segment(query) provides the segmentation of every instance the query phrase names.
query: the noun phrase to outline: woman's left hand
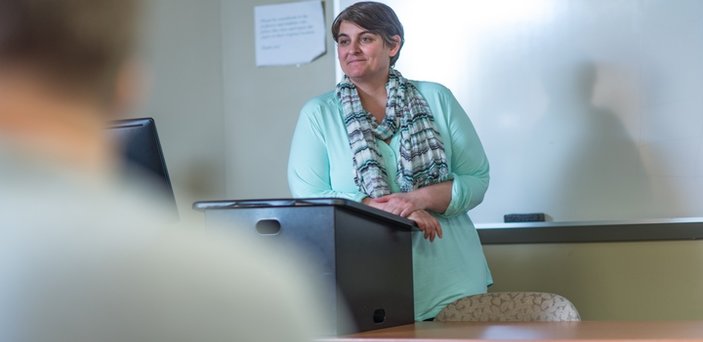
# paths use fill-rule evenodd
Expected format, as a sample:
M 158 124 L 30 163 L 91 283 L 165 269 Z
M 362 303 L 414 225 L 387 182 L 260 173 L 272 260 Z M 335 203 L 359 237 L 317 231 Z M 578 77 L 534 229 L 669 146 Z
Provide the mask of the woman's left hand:
M 418 210 L 410 214 L 408 218 L 416 223 L 419 228 L 424 234 L 424 238 L 430 241 L 434 241 L 435 237 L 442 238 L 443 233 L 441 225 L 437 219 L 425 210 Z
M 422 202 L 417 195 L 416 192 L 410 192 L 406 193 L 395 193 L 371 200 L 376 205 L 374 206 L 390 213 L 408 218 L 413 212 L 426 209 L 422 204 Z

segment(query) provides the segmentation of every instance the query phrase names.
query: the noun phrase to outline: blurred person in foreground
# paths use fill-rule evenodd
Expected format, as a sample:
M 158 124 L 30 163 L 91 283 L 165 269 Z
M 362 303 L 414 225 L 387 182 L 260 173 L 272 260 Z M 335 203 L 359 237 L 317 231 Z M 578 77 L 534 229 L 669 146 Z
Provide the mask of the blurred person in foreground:
M 304 341 L 318 328 L 310 287 L 293 272 L 305 274 L 296 263 L 244 238 L 189 227 L 163 226 L 158 207 L 149 201 L 147 195 L 137 193 L 116 182 L 114 152 L 104 130 L 108 120 L 127 110 L 134 99 L 136 76 L 130 66 L 140 4 L 134 0 L 0 0 L 0 245 L 0 341 L 24 342 L 203 341 Z

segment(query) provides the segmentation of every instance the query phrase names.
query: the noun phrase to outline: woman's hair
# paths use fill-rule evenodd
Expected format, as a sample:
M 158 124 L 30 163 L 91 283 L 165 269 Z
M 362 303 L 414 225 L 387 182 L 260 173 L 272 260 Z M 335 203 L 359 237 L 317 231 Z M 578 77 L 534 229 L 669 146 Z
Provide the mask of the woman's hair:
M 62 86 L 91 95 L 106 96 L 114 84 L 116 75 L 130 54 L 135 42 L 139 0 L 0 0 L 0 63 L 8 65 L 22 65 L 35 71 Z
M 392 37 L 396 35 L 400 36 L 400 47 L 397 54 L 391 58 L 390 65 L 393 66 L 399 58 L 400 52 L 404 43 L 404 32 L 403 27 L 393 9 L 386 5 L 378 2 L 368 1 L 358 2 L 344 9 L 335 19 L 331 29 L 333 38 L 337 42 L 341 23 L 344 21 L 350 22 L 371 32 L 381 36 L 385 44 L 392 46 L 398 43 Z

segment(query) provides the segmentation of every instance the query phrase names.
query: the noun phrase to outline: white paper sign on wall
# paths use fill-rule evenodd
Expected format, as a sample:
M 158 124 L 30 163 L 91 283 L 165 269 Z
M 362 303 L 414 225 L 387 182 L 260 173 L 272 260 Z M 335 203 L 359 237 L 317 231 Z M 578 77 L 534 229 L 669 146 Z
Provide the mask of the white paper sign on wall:
M 325 38 L 325 28 L 322 2 L 318 0 L 259 6 L 255 6 L 255 38 L 256 66 L 292 65 L 308 63 L 323 55 L 326 51 Z

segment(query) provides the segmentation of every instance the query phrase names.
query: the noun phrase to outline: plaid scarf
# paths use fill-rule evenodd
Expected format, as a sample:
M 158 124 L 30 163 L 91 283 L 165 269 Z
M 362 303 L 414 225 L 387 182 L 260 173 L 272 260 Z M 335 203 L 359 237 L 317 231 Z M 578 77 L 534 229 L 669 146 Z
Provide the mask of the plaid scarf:
M 355 169 L 355 182 L 361 191 L 372 198 L 376 198 L 391 194 L 391 190 L 387 180 L 388 174 L 377 145 L 377 140 L 384 141 L 393 137 L 396 133 L 400 133 L 400 157 L 398 161 L 397 181 L 402 192 L 409 192 L 425 186 L 440 183 L 453 178 L 449 172 L 444 146 L 439 133 L 435 128 L 433 115 L 426 101 L 415 86 L 394 69 L 390 69 L 389 78 L 386 85 L 387 97 L 386 113 L 381 123 L 377 123 L 373 116 L 363 108 L 356 87 L 347 76 L 337 85 L 336 94 L 342 105 L 343 112 Z

